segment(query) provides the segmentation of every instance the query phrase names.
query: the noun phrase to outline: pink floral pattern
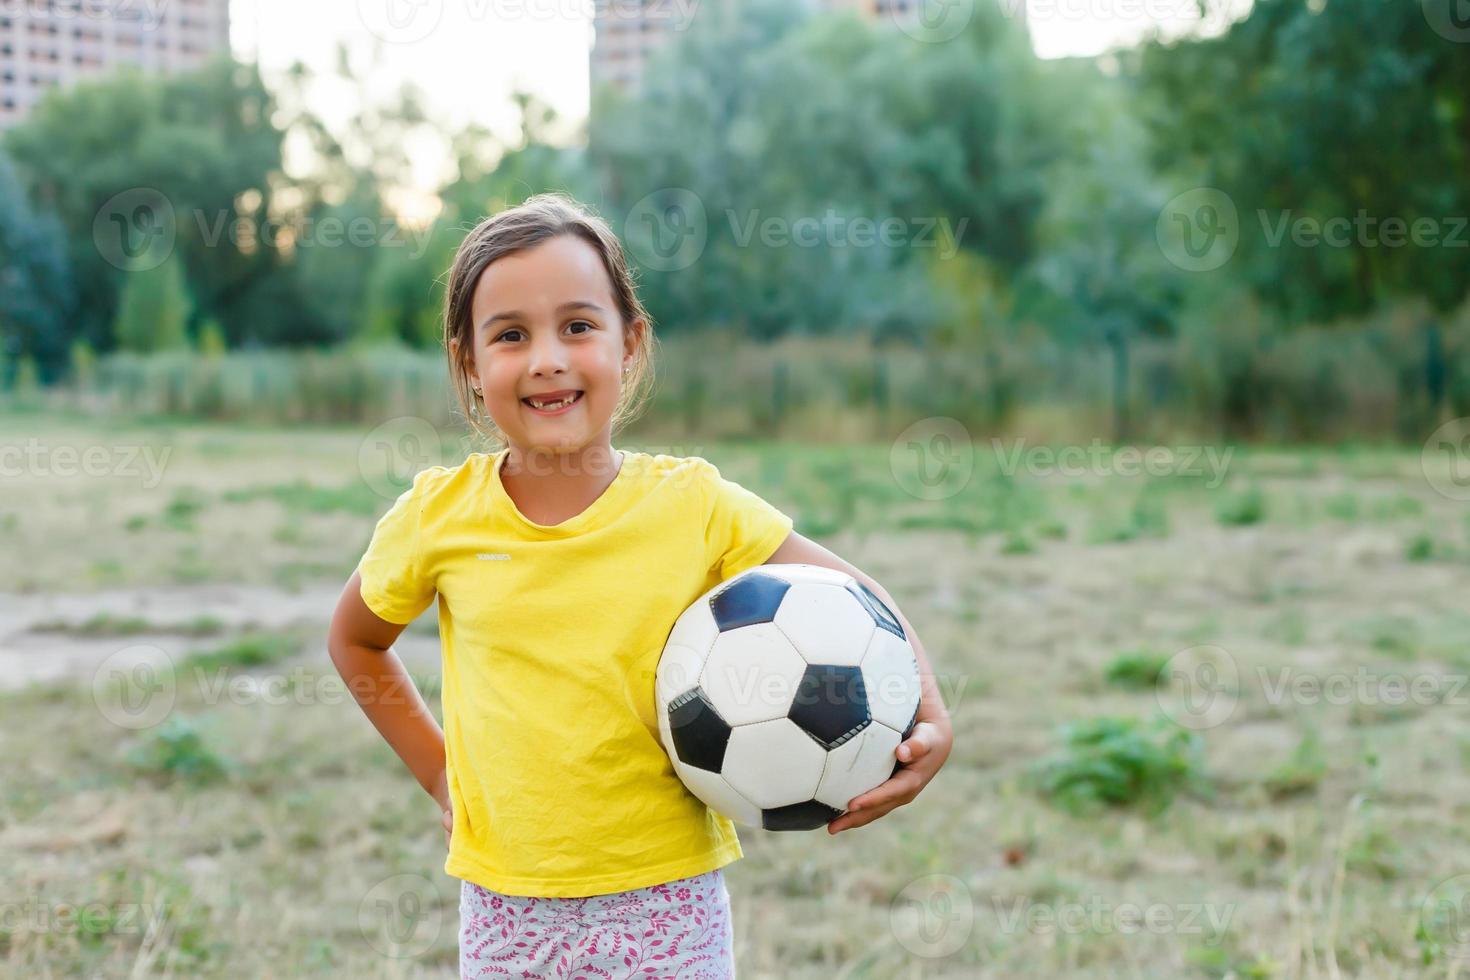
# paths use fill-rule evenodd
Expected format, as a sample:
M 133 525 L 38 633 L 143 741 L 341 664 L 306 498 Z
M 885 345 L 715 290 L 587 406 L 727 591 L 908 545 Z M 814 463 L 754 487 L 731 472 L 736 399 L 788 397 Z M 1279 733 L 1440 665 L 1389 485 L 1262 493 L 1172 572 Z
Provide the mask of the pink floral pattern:
M 462 880 L 459 941 L 461 978 L 567 978 L 573 980 L 730 980 L 735 977 L 729 898 L 721 868 L 703 874 L 634 890 L 577 898 L 527 897 L 501 894 Z

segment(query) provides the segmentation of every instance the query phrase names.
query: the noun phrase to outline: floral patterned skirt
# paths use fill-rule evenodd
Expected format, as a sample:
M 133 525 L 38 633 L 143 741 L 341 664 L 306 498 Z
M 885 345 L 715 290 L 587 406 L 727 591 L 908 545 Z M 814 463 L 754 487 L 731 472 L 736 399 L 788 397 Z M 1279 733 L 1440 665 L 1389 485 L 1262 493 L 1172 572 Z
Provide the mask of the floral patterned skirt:
M 461 978 L 533 978 L 675 980 L 728 980 L 735 977 L 729 898 L 721 868 L 703 874 L 632 890 L 580 898 L 508 896 L 461 880 L 459 948 Z

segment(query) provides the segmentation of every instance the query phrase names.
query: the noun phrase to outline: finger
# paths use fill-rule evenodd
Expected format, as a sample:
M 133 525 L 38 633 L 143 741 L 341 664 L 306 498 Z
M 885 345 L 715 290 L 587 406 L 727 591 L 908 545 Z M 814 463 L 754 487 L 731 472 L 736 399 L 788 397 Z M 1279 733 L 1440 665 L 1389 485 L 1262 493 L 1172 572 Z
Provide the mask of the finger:
M 848 813 L 861 812 L 883 806 L 891 802 L 895 805 L 903 801 L 912 793 L 916 793 L 923 783 L 922 778 L 916 773 L 902 768 L 898 773 L 877 787 L 855 798 L 849 804 Z
M 883 816 L 895 808 L 897 804 L 883 805 L 866 808 L 856 813 L 849 812 L 829 823 L 829 834 L 834 834 L 866 825 Z
M 896 751 L 896 755 L 901 762 L 908 763 L 921 758 L 929 752 L 931 748 L 930 734 L 925 724 L 921 723 L 917 726 L 909 738 L 900 744 Z

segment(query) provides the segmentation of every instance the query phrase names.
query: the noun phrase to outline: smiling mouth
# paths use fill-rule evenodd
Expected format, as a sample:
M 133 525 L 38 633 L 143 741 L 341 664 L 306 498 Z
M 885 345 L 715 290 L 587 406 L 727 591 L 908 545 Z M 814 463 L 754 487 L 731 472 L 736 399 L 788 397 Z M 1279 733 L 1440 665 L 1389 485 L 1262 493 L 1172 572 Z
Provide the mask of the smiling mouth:
M 538 399 L 534 401 L 529 398 L 522 398 L 521 402 L 539 413 L 553 413 L 569 407 L 582 399 L 585 393 L 577 390 L 573 395 L 549 402 Z

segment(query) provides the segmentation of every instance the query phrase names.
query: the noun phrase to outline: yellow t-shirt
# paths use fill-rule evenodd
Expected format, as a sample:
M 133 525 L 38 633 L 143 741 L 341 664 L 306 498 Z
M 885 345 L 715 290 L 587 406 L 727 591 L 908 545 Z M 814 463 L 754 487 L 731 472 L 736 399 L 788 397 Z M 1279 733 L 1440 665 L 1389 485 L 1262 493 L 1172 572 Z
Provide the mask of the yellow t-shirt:
M 507 895 L 578 897 L 633 889 L 708 872 L 744 856 L 732 822 L 701 803 L 679 780 L 659 739 L 654 696 L 655 670 L 669 632 L 681 612 L 717 583 L 766 561 L 792 530 L 791 518 L 702 459 L 627 451 L 612 484 L 582 513 L 558 525 L 539 525 L 521 515 L 500 481 L 505 451 L 471 454 L 462 465 L 422 470 L 378 523 L 359 566 L 362 599 L 381 619 L 411 623 L 438 594 L 448 786 L 455 818 L 445 872 Z

